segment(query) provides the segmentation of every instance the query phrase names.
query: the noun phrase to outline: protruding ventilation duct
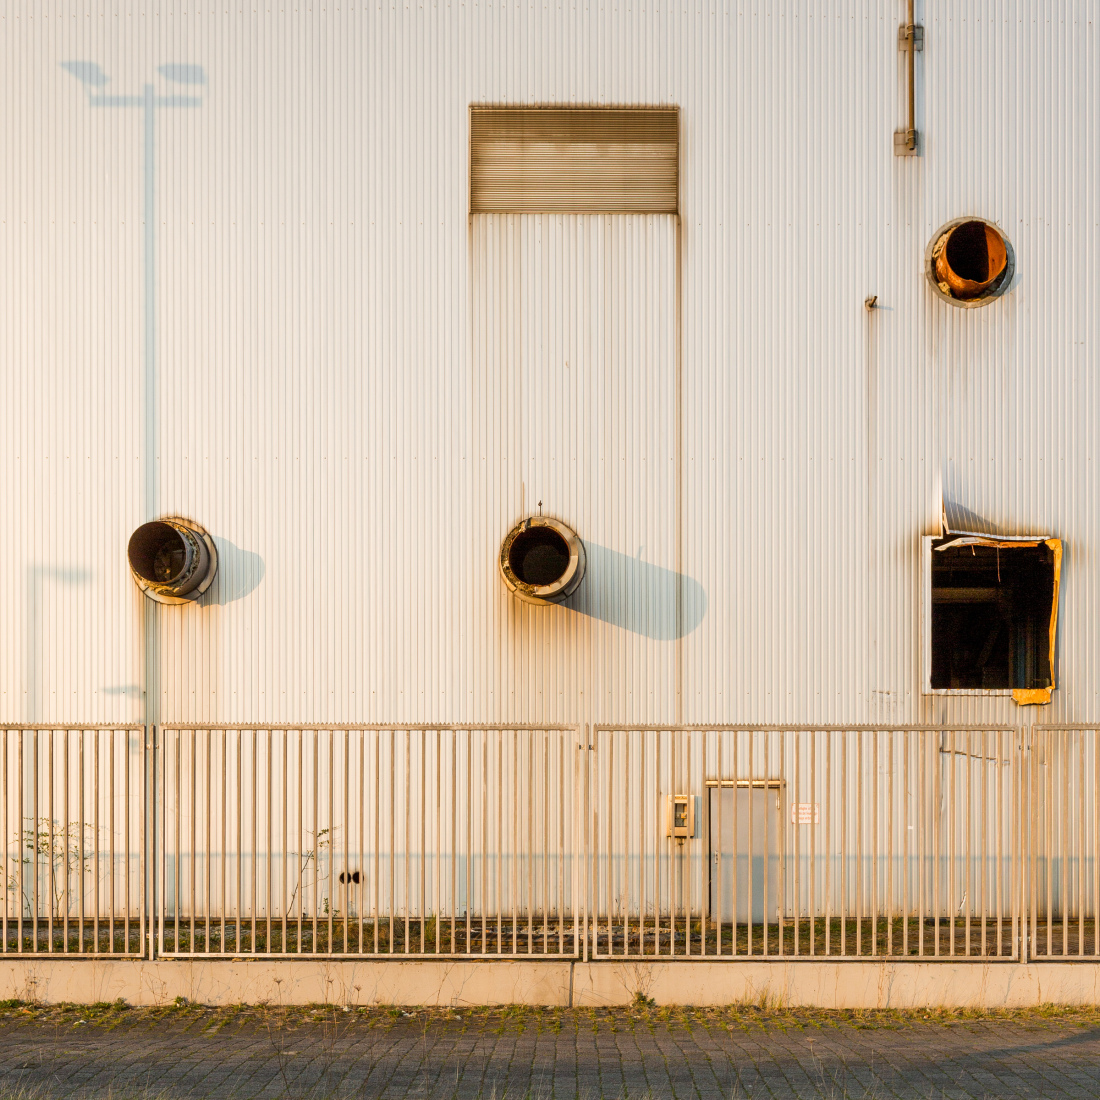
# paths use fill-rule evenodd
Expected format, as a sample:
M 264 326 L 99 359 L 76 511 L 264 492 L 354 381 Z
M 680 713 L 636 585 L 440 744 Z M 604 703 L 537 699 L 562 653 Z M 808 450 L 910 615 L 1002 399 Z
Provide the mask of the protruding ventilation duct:
M 499 565 L 504 582 L 515 595 L 528 602 L 539 604 L 557 603 L 566 599 L 577 589 L 584 575 L 586 561 L 583 543 L 576 532 L 560 521 L 539 516 L 526 519 L 510 531 L 502 544 Z
M 981 305 L 1002 293 L 1011 282 L 1012 256 L 1010 247 L 1006 239 L 995 226 L 982 219 L 957 219 L 943 227 L 934 238 L 930 248 L 929 277 L 942 297 L 956 304 L 970 306 Z
M 217 553 L 213 539 L 198 523 L 177 517 L 165 517 L 159 520 L 143 524 L 133 532 L 128 544 L 128 559 L 135 581 L 148 597 L 162 603 L 175 604 L 196 601 L 209 589 L 217 570 Z

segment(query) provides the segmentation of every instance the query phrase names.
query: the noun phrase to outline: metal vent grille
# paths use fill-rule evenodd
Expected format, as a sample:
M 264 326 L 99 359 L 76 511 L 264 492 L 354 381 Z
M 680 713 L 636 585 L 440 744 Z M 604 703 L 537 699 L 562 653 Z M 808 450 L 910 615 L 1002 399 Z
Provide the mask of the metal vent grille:
M 678 209 L 678 112 L 676 108 L 641 109 L 472 108 L 471 117 L 470 212 L 609 212 L 676 213 Z

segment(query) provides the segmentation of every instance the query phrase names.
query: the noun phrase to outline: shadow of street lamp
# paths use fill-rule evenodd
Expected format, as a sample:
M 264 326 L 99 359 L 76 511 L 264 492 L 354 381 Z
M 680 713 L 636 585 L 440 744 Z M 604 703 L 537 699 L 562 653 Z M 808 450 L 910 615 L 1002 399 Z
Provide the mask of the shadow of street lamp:
M 97 63 L 88 61 L 66 61 L 60 66 L 77 79 L 87 91 L 89 105 L 101 108 L 139 108 L 143 111 L 144 131 L 144 390 L 144 448 L 145 454 L 144 521 L 154 520 L 156 513 L 156 422 L 155 229 L 155 117 L 158 109 L 200 107 L 203 101 L 200 94 L 158 94 L 153 84 L 145 84 L 141 95 L 115 95 L 102 91 L 111 79 Z M 192 88 L 206 86 L 206 76 L 202 66 L 190 64 L 164 64 L 156 71 L 167 81 Z

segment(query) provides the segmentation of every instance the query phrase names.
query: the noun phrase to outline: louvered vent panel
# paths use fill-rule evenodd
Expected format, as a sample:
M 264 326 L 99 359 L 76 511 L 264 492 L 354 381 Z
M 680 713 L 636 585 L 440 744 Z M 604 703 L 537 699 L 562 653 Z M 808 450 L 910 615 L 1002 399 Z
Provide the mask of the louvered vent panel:
M 629 212 L 676 213 L 678 208 L 678 113 L 676 109 L 620 109 L 474 108 L 471 112 L 471 212 Z

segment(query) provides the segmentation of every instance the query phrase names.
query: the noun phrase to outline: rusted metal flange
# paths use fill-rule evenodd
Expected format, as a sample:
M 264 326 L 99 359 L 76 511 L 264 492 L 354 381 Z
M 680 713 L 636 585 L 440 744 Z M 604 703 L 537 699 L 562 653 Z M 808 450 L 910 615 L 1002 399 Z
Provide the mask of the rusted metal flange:
M 926 251 L 925 268 L 928 279 L 936 294 L 953 305 L 964 308 L 984 306 L 1010 288 L 1014 273 L 1014 254 L 1010 241 L 997 226 L 985 219 L 969 216 L 955 219 L 941 227 L 933 236 Z
M 525 519 L 511 530 L 502 543 L 499 561 L 500 572 L 506 586 L 519 598 L 534 604 L 554 604 L 566 599 L 579 587 L 585 571 L 586 557 L 583 543 L 575 531 L 556 519 L 540 516 Z
M 133 532 L 128 544 L 127 554 L 130 569 L 136 583 L 149 598 L 164 604 L 184 604 L 196 601 L 208 590 L 216 574 L 218 561 L 214 540 L 202 526 L 191 520 L 175 516 L 168 516 L 142 525 Z

